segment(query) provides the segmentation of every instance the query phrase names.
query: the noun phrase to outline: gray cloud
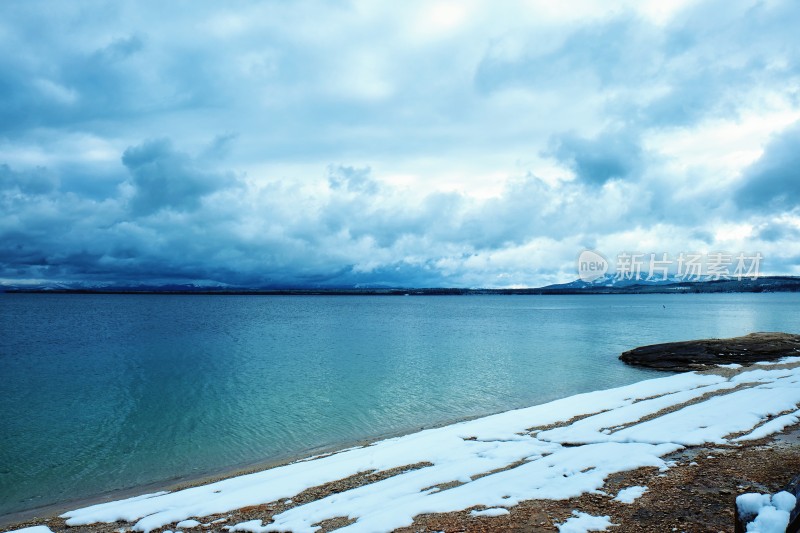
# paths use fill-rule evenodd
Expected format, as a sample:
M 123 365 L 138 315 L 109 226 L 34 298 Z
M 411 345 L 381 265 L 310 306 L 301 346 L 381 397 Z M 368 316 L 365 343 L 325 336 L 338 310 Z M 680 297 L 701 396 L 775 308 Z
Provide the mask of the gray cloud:
M 599 87 L 616 85 L 651 76 L 657 72 L 658 64 L 651 62 L 658 56 L 659 32 L 631 14 L 627 13 L 606 21 L 581 25 L 561 39 L 553 49 L 551 42 L 529 41 L 522 53 L 508 57 L 502 51 L 504 44 L 502 40 L 491 44 L 476 70 L 475 83 L 480 90 L 490 92 L 509 87 L 520 86 L 545 90 L 567 84 L 578 83 Z
M 337 165 L 328 167 L 328 182 L 330 187 L 335 190 L 345 190 L 351 192 L 360 192 L 368 194 L 375 194 L 378 190 L 378 184 L 370 178 L 371 169 L 369 167 L 359 168 L 348 166 Z
M 796 123 L 769 141 L 761 157 L 743 172 L 741 187 L 735 192 L 735 198 L 738 204 L 745 208 L 772 212 L 797 209 L 800 205 L 800 123 Z
M 131 208 L 136 215 L 150 214 L 165 208 L 180 210 L 195 210 L 203 197 L 219 189 L 233 184 L 235 180 L 231 175 L 217 174 L 203 170 L 187 155 L 174 149 L 170 141 L 165 139 L 146 141 L 140 145 L 128 148 L 122 156 L 122 162 L 131 174 L 135 192 L 131 200 Z
M 604 132 L 594 138 L 585 138 L 572 133 L 563 134 L 552 139 L 550 153 L 563 164 L 572 169 L 578 178 L 594 184 L 601 184 L 611 179 L 623 179 L 635 174 L 641 166 L 643 154 L 636 138 L 626 132 Z
M 791 240 L 796 241 L 800 240 L 800 229 L 779 224 L 780 223 L 774 223 L 770 224 L 766 224 L 758 229 L 758 237 L 763 240 L 772 243 L 779 243 L 783 241 Z
M 225 134 L 217 135 L 203 152 L 202 157 L 206 159 L 217 160 L 228 156 L 233 145 L 239 136 L 237 133 L 227 133 Z
M 58 178 L 45 168 L 40 167 L 24 172 L 18 172 L 13 170 L 6 164 L 0 164 L 0 190 L 16 189 L 24 194 L 45 194 L 51 192 L 58 187 Z
M 69 41 L 68 20 L 59 21 L 51 19 L 43 27 L 33 28 L 23 25 L 13 28 L 6 27 L 16 39 L 16 45 L 27 47 L 28 53 L 7 55 L 0 63 L 0 97 L 4 101 L 0 108 L 0 133 L 15 134 L 32 127 L 68 127 L 91 121 L 123 117 L 146 110 L 153 103 L 148 101 L 151 92 L 138 71 L 144 66 L 131 60 L 145 47 L 139 36 L 130 36 L 116 39 L 106 45 L 90 50 L 77 49 Z M 44 38 L 48 25 L 52 33 Z

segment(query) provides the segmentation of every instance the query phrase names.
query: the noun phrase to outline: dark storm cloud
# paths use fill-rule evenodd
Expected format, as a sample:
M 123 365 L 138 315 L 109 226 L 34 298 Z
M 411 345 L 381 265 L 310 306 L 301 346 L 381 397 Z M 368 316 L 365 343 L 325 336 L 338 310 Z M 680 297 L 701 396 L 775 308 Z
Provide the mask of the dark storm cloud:
M 351 267 L 333 276 L 326 283 L 330 285 L 345 287 L 438 287 L 444 285 L 456 285 L 460 283 L 456 280 L 447 280 L 432 260 L 422 264 L 410 264 L 399 261 L 368 272 L 360 272 Z
M 742 177 L 742 185 L 735 193 L 736 202 L 744 208 L 771 212 L 796 210 L 800 205 L 800 121 L 779 134 L 766 146 L 763 154 L 756 162 L 745 170 Z
M 203 197 L 221 188 L 235 184 L 235 178 L 231 175 L 217 174 L 203 170 L 186 154 L 174 149 L 171 142 L 166 139 L 146 141 L 140 145 L 128 148 L 122 156 L 122 162 L 131 174 L 133 184 L 135 188 L 135 193 L 131 200 L 131 207 L 135 215 L 144 215 L 153 213 L 165 208 L 177 210 L 195 210 Z
M 120 164 L 120 160 L 116 159 L 113 163 L 99 164 L 87 164 L 82 162 L 72 163 L 64 163 L 58 167 L 59 191 L 63 194 L 73 194 L 80 197 L 100 201 L 118 196 L 120 185 L 129 179 L 129 172 Z M 50 174 L 55 174 L 55 170 L 49 170 Z
M 58 178 L 52 172 L 45 168 L 40 167 L 24 172 L 18 172 L 13 170 L 6 164 L 0 164 L 0 190 L 16 189 L 25 194 L 44 194 L 52 192 L 58 185 Z

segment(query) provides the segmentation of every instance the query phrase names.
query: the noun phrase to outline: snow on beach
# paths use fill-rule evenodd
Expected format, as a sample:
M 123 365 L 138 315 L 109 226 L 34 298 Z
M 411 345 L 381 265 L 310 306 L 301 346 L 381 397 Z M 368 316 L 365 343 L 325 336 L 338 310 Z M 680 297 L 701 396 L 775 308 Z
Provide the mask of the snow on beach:
M 585 533 L 591 531 L 605 531 L 614 525 L 610 521 L 608 516 L 594 516 L 573 510 L 573 516 L 568 519 L 562 524 L 556 524 L 560 533 Z
M 428 430 L 213 483 L 170 493 L 162 492 L 73 510 L 63 515 L 71 526 L 120 521 L 131 522 L 135 531 L 148 531 L 182 522 L 234 511 L 243 507 L 291 499 L 304 490 L 366 472 L 396 471 L 395 475 L 289 508 L 267 522 L 252 520 L 228 526 L 231 531 L 316 531 L 320 522 L 345 516 L 355 520 L 340 531 L 387 531 L 412 524 L 415 515 L 472 509 L 483 516 L 494 516 L 526 499 L 565 499 L 601 490 L 609 475 L 648 466 L 669 469 L 663 457 L 685 447 L 707 443 L 734 444 L 737 438 L 762 438 L 796 421 L 800 398 L 800 358 L 792 358 L 790 367 L 766 364 L 736 371 L 732 376 L 691 373 L 663 377 L 613 389 L 583 394 L 540 405 Z M 577 513 L 569 527 L 577 525 L 583 514 Z M 638 487 L 625 495 L 631 497 L 645 487 Z
M 773 495 L 754 493 L 739 495 L 736 500 L 737 510 L 740 516 L 748 522 L 746 531 L 756 533 L 784 533 L 790 521 L 790 514 L 797 502 L 795 496 L 787 492 L 783 491 Z
M 620 490 L 614 500 L 623 503 L 628 504 L 632 503 L 641 496 L 647 491 L 647 487 L 643 486 L 632 486 Z

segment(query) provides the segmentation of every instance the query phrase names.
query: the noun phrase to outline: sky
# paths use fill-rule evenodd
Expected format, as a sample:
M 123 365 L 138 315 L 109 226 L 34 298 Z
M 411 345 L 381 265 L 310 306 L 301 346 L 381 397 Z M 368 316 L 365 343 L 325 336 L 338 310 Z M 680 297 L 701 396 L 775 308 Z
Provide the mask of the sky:
M 800 274 L 800 4 L 791 0 L 737 1 L 377 1 L 75 1 L 3 0 L 0 9 L 0 283 L 75 282 L 99 284 L 184 283 L 262 287 L 526 287 L 577 279 L 577 257 L 588 248 L 612 260 L 622 253 L 761 254 L 760 274 Z

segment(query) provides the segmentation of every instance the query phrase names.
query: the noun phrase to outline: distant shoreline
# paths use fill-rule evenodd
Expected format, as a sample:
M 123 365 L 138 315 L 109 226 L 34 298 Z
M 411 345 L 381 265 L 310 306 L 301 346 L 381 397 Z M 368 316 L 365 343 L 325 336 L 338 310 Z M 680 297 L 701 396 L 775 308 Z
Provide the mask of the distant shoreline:
M 586 286 L 554 285 L 536 288 L 514 288 L 502 289 L 480 288 L 254 288 L 212 288 L 187 285 L 146 286 L 138 287 L 123 286 L 103 288 L 96 287 L 84 288 L 0 287 L 0 293 L 13 294 L 130 294 L 202 295 L 241 296 L 247 295 L 262 296 L 447 296 L 470 295 L 589 295 L 612 294 L 670 294 L 800 292 L 800 277 L 786 276 L 770 276 L 753 279 L 725 279 L 706 281 L 667 283 L 638 283 L 621 286 Z

